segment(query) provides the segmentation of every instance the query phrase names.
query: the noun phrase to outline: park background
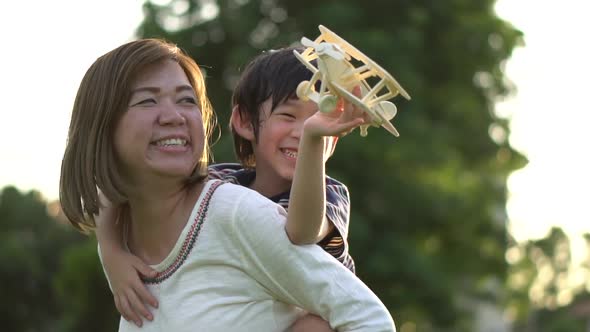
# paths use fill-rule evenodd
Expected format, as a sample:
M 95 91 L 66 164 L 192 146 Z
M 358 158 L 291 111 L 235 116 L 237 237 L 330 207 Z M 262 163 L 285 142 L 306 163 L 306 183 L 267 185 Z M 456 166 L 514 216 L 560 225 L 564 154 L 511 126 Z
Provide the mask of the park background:
M 5 331 L 114 331 L 118 318 L 97 257 L 95 239 L 77 233 L 64 221 L 56 202 L 59 170 L 74 94 L 85 70 L 99 55 L 135 37 L 165 37 L 188 51 L 205 68 L 210 95 L 221 124 L 222 138 L 214 146 L 216 162 L 234 161 L 226 126 L 231 88 L 246 62 L 261 51 L 291 44 L 303 36 L 316 37 L 318 24 L 326 25 L 392 73 L 413 97 L 410 102 L 395 98 L 399 111 L 395 123 L 402 136 L 397 140 L 382 130 L 372 129 L 366 139 L 354 134 L 342 139 L 328 166 L 329 174 L 348 184 L 352 198 L 350 249 L 356 260 L 358 275 L 386 302 L 401 332 L 426 331 L 585 331 L 590 315 L 587 199 L 590 182 L 584 131 L 588 118 L 583 78 L 588 77 L 588 52 L 580 46 L 589 26 L 583 15 L 588 9 L 583 1 L 472 1 L 362 1 L 197 0 L 106 1 L 52 1 L 10 2 L 3 5 L 0 20 L 4 43 L 0 57 L 1 128 L 0 133 L 0 276 L 0 320 Z

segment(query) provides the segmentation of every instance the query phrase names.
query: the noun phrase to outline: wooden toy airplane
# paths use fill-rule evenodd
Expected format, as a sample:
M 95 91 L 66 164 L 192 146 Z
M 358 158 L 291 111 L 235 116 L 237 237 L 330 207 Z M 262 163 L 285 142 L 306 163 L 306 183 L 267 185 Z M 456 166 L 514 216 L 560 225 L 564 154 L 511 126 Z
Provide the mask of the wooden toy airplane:
M 397 113 L 397 108 L 392 102 L 386 101 L 400 94 L 409 101 L 411 97 L 391 75 L 372 60 L 336 34 L 320 24 L 320 36 L 313 41 L 305 37 L 301 38 L 301 43 L 307 47 L 302 53 L 294 51 L 294 55 L 314 74 L 309 81 L 303 81 L 298 85 L 296 93 L 301 100 L 311 100 L 317 103 L 320 111 L 329 112 L 333 110 L 339 95 L 356 106 L 361 108 L 370 115 L 372 122 L 361 126 L 361 136 L 367 136 L 367 129 L 370 125 L 377 127 L 381 126 L 396 137 L 400 135 L 395 127 L 389 122 Z M 360 86 L 361 94 L 360 98 L 350 93 L 355 86 Z M 366 80 L 371 77 L 376 77 L 379 81 L 372 86 Z M 315 92 L 315 85 L 318 79 L 321 83 L 319 92 Z M 351 57 L 361 64 L 356 68 L 351 62 Z M 310 62 L 317 59 L 317 68 Z

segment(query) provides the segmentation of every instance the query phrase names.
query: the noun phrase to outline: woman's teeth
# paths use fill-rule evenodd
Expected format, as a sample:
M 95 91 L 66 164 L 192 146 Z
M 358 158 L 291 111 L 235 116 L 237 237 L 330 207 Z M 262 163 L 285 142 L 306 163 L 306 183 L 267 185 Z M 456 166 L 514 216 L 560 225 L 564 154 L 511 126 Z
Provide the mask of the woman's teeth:
M 166 139 L 157 141 L 156 144 L 158 146 L 182 146 L 186 145 L 187 141 L 183 139 L 177 138 L 174 138 L 170 139 Z

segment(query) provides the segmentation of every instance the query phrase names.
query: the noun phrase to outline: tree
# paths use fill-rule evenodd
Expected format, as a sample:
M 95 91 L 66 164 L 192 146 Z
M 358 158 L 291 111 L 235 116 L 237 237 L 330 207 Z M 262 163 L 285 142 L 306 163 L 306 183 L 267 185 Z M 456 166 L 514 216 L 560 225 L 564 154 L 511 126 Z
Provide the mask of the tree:
M 76 231 L 64 222 L 59 222 L 57 217 L 59 209 L 56 204 L 49 204 L 36 192 L 20 193 L 15 187 L 5 187 L 0 194 L 0 292 L 2 296 L 0 307 L 0 318 L 4 331 L 90 331 L 103 332 L 116 330 L 118 320 L 112 298 L 101 269 L 97 254 L 96 243 Z
M 62 262 L 61 267 L 54 280 L 54 285 L 57 296 L 64 313 L 61 320 L 61 331 L 79 331 L 98 332 L 117 331 L 119 316 L 114 305 L 113 298 L 110 291 L 98 257 L 96 239 L 93 237 L 80 244 L 69 248 L 62 255 Z
M 3 329 L 10 331 L 52 331 L 58 323 L 58 318 L 61 313 L 52 285 L 52 277 L 59 271 L 60 255 L 70 244 L 80 241 L 80 236 L 73 232 L 68 232 L 63 225 L 59 225 L 48 213 L 46 203 L 38 193 L 34 191 L 23 194 L 13 187 L 5 187 L 0 194 L 0 227 L 2 231 L 0 235 L 0 284 L 2 288 L 2 302 L 0 306 L 0 316 L 3 323 Z
M 386 303 L 399 325 L 415 323 L 419 331 L 438 330 L 471 331 L 470 298 L 498 303 L 497 295 L 486 287 L 491 280 L 504 281 L 507 268 L 504 255 L 507 246 L 505 202 L 507 175 L 526 164 L 525 158 L 511 148 L 506 138 L 509 134 L 508 120 L 496 116 L 494 102 L 512 92 L 513 88 L 503 73 L 503 63 L 522 40 L 522 33 L 495 15 L 493 0 L 475 1 L 353 1 L 208 0 L 172 1 L 163 7 L 146 1 L 145 18 L 138 31 L 140 37 L 162 37 L 177 43 L 197 60 L 207 71 L 208 92 L 221 122 L 222 139 L 214 146 L 216 160 L 232 161 L 231 137 L 226 130 L 230 107 L 230 91 L 240 71 L 249 59 L 263 50 L 287 45 L 297 41 L 303 36 L 314 38 L 318 35 L 317 24 L 323 24 L 350 42 L 393 74 L 412 96 L 412 101 L 394 100 L 400 111 L 395 121 L 402 136 L 397 141 L 382 130 L 373 129 L 367 138 L 351 137 L 341 140 L 337 151 L 328 164 L 329 174 L 345 182 L 351 191 L 352 211 L 350 240 L 352 253 L 356 260 L 358 274 Z
M 580 284 L 572 278 L 576 273 L 578 267 L 573 265 L 569 237 L 559 228 L 555 227 L 551 229 L 549 233 L 545 238 L 527 241 L 523 243 L 513 243 L 511 247 L 507 252 L 507 258 L 510 263 L 508 283 L 508 309 L 515 317 L 514 327 L 516 331 L 545 331 L 549 332 L 568 331 L 582 331 L 584 324 L 582 317 L 587 316 L 590 308 L 590 297 L 586 289 L 585 280 Z M 577 317 L 574 313 L 583 310 Z

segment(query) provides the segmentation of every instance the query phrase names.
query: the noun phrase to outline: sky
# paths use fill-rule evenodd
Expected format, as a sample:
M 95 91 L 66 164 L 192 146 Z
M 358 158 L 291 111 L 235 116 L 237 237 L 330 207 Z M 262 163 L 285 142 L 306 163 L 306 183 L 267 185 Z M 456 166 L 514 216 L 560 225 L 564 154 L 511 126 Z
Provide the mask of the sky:
M 528 165 L 510 176 L 508 210 L 510 231 L 517 240 L 544 237 L 552 225 L 559 225 L 571 236 L 590 231 L 590 211 L 587 207 L 590 191 L 590 160 L 582 148 L 588 141 L 584 134 L 590 119 L 590 109 L 584 99 L 589 85 L 585 80 L 590 77 L 589 52 L 583 41 L 589 38 L 583 34 L 590 31 L 590 20 L 583 16 L 589 12 L 590 6 L 586 0 L 563 0 L 559 2 L 544 0 L 498 0 L 496 8 L 498 14 L 525 33 L 525 46 L 517 49 L 506 65 L 506 75 L 518 86 L 518 94 L 497 104 L 497 112 L 511 119 L 510 144 L 529 158 Z M 0 55 L 0 187 L 14 185 L 22 191 L 39 190 L 47 200 L 57 199 L 60 166 L 65 144 L 71 109 L 78 85 L 85 71 L 98 56 L 131 39 L 142 17 L 141 0 L 62 1 L 38 1 L 11 1 L 0 10 L 0 29 L 3 33 L 3 46 Z
M 65 146 L 70 115 L 77 88 L 86 70 L 97 57 L 133 38 L 134 31 L 142 19 L 141 1 L 135 0 L 68 1 L 64 0 L 45 1 L 35 0 L 31 1 L 9 1 L 10 5 L 3 4 L 0 10 L 0 28 L 3 45 L 0 54 L 0 94 L 2 98 L 0 105 L 0 188 L 10 184 L 22 190 L 39 189 L 47 199 L 57 199 L 61 160 Z
M 500 0 L 496 8 L 499 15 L 508 20 L 525 34 L 525 47 L 516 50 L 506 66 L 507 75 L 518 87 L 517 96 L 497 105 L 498 112 L 511 118 L 511 134 L 509 140 L 512 146 L 526 155 L 529 161 L 527 166 L 511 175 L 508 182 L 510 198 L 507 205 L 511 232 L 518 239 L 544 237 L 551 225 L 558 225 L 571 235 L 578 235 L 583 232 L 590 232 L 590 211 L 588 207 L 590 196 L 590 158 L 586 133 L 587 127 L 590 122 L 590 108 L 586 99 L 589 85 L 586 80 L 590 75 L 590 50 L 583 40 L 588 40 L 587 34 L 590 30 L 590 21 L 586 15 L 590 10 L 590 2 L 583 0 L 563 0 L 558 2 L 545 0 Z M 572 237 L 579 249 L 581 240 L 579 236 Z

